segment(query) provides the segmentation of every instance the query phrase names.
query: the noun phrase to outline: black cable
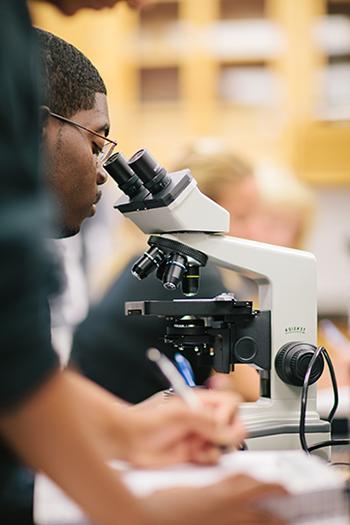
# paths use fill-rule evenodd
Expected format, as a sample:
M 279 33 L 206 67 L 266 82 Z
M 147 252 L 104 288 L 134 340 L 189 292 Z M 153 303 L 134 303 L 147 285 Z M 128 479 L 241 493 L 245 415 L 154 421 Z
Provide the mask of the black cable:
M 318 443 L 308 447 L 305 434 L 305 423 L 308 393 L 310 377 L 313 367 L 320 353 L 324 355 L 330 372 L 333 390 L 334 398 L 333 406 L 326 420 L 331 424 L 338 406 L 339 397 L 338 394 L 338 390 L 336 378 L 332 363 L 328 353 L 324 347 L 318 346 L 309 363 L 305 375 L 302 390 L 300 415 L 299 432 L 300 443 L 304 451 L 309 454 L 315 450 L 329 446 L 337 446 L 350 444 L 350 439 L 331 440 Z
M 299 437 L 302 449 L 307 453 L 309 453 L 308 445 L 307 445 L 305 433 L 305 423 L 307 403 L 309 385 L 310 377 L 313 367 L 319 355 L 323 351 L 323 347 L 319 346 L 316 350 L 309 363 L 305 374 L 303 383 L 301 401 L 300 417 L 299 428 Z
M 315 450 L 329 446 L 349 445 L 348 444 L 350 443 L 350 439 L 340 439 L 336 440 L 331 440 L 318 443 L 307 448 L 309 453 Z
M 336 377 L 332 362 L 331 361 L 330 357 L 327 351 L 324 347 L 321 348 L 323 348 L 322 352 L 326 360 L 329 370 L 331 378 L 334 397 L 334 401 L 333 406 L 327 418 L 327 420 L 331 423 L 333 420 L 335 414 L 338 407 L 339 401 L 338 389 Z

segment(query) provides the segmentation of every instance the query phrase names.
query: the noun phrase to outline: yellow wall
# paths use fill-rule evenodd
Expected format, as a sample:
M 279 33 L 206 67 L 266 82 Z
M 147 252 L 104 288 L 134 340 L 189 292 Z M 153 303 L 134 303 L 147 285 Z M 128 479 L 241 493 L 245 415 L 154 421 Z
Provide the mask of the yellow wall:
M 183 146 L 199 136 L 215 136 L 221 138 L 236 151 L 242 153 L 253 160 L 276 160 L 291 166 L 304 179 L 319 184 L 350 183 L 350 122 L 339 125 L 315 121 L 315 108 L 319 94 L 316 71 L 324 59 L 310 37 L 316 16 L 323 13 L 325 8 L 325 0 L 266 0 L 266 17 L 278 24 L 282 31 L 284 42 L 283 50 L 277 57 L 266 61 L 266 67 L 276 74 L 281 86 L 281 97 L 274 108 L 245 107 L 222 102 L 218 99 L 216 85 L 220 67 L 224 62 L 213 55 L 199 38 L 217 18 L 219 11 L 219 0 L 179 0 L 179 20 L 185 24 L 186 42 L 182 51 L 175 50 L 164 37 L 164 33 L 155 31 L 154 41 L 146 48 L 140 44 L 139 15 L 123 6 L 97 13 L 85 11 L 69 19 L 59 14 L 54 8 L 36 2 L 32 7 L 33 19 L 38 26 L 53 32 L 77 46 L 94 62 L 105 80 L 108 88 L 111 123 L 111 136 L 118 138 L 121 150 L 128 156 L 141 147 L 147 147 L 163 164 L 171 163 Z M 175 67 L 179 76 L 179 97 L 174 102 L 139 102 L 139 76 L 140 68 Z M 246 63 L 248 59 L 236 56 L 227 63 Z M 260 56 L 250 58 L 261 62 Z

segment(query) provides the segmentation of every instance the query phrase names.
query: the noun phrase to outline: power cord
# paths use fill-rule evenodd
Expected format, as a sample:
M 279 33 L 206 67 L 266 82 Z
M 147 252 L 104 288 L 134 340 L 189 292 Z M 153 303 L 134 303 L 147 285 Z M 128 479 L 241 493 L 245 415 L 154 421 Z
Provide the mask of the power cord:
M 311 446 L 307 445 L 305 433 L 305 424 L 307 404 L 310 377 L 314 365 L 319 355 L 322 353 L 327 363 L 331 378 L 334 397 L 333 406 L 326 419 L 330 424 L 332 422 L 338 406 L 339 399 L 337 382 L 333 366 L 329 355 L 327 351 L 323 346 L 319 346 L 310 360 L 304 378 L 302 390 L 299 431 L 299 436 L 302 449 L 309 454 L 315 450 L 330 446 L 335 446 L 346 445 L 350 443 L 349 439 L 330 440 L 317 443 Z

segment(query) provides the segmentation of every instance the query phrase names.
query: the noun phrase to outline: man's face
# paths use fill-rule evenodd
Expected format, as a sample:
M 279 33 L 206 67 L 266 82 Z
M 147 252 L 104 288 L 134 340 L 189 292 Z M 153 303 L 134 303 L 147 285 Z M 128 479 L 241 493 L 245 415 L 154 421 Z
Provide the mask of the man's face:
M 102 168 L 97 168 L 96 159 L 96 154 L 103 146 L 103 140 L 90 133 L 75 126 L 58 120 L 49 116 L 43 136 L 44 164 L 44 172 L 54 197 L 58 204 L 60 224 L 60 236 L 65 237 L 78 233 L 83 220 L 94 215 L 96 210 L 96 205 L 101 196 L 98 186 L 106 182 L 107 174 Z M 72 120 L 96 132 L 106 136 L 109 129 L 109 121 L 106 96 L 97 92 L 94 108 L 87 110 L 81 110 L 70 116 Z

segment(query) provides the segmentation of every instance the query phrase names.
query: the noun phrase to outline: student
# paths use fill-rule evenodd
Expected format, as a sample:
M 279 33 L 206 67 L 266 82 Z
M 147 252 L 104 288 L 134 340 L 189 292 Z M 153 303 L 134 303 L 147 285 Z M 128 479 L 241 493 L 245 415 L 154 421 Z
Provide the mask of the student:
M 257 510 L 248 510 L 247 499 L 276 489 L 247 479 L 237 488 L 237 478 L 230 478 L 208 489 L 180 489 L 158 493 L 156 497 L 139 500 L 131 495 L 115 473 L 104 464 L 107 458 L 118 457 L 140 465 L 163 464 L 183 459 L 205 462 L 215 461 L 218 456 L 216 443 L 233 438 L 240 432 L 233 427 L 222 437 L 222 427 L 218 428 L 213 414 L 200 415 L 189 411 L 180 403 L 174 403 L 164 411 L 141 412 L 132 411 L 89 382 L 70 371 L 60 371 L 48 337 L 49 325 L 45 312 L 45 296 L 48 288 L 43 285 L 43 274 L 47 273 L 48 264 L 38 264 L 32 254 L 34 237 L 36 254 L 41 252 L 43 234 L 37 228 L 38 236 L 28 235 L 41 223 L 34 221 L 35 211 L 41 207 L 37 194 L 40 183 L 29 184 L 30 179 L 17 180 L 6 173 L 7 185 L 2 187 L 5 210 L 7 201 L 16 203 L 13 209 L 22 212 L 20 196 L 34 196 L 33 207 L 24 208 L 24 224 L 20 222 L 18 228 L 4 233 L 2 247 L 10 248 L 20 261 L 19 269 L 25 273 L 22 279 L 32 293 L 34 300 L 28 310 L 26 290 L 17 289 L 23 298 L 20 311 L 23 319 L 30 313 L 35 322 L 33 326 L 19 323 L 23 354 L 15 350 L 9 339 L 1 350 L 8 361 L 2 361 L 2 411 L 0 419 L 0 432 L 8 446 L 23 460 L 34 468 L 45 472 L 79 504 L 94 523 L 108 525 L 116 522 L 141 525 L 211 523 L 215 516 L 223 523 L 232 523 L 240 516 L 252 523 L 262 523 L 269 518 Z M 101 127 L 107 132 L 108 118 L 104 92 L 90 86 L 95 95 L 84 107 L 79 104 L 86 99 L 84 94 L 72 112 L 61 116 L 76 119 L 74 124 L 68 124 L 56 115 L 58 107 L 42 109 L 42 140 L 51 174 L 60 179 L 66 169 L 66 177 L 77 175 L 76 168 L 89 170 L 88 177 L 95 173 L 94 193 L 91 185 L 77 201 L 77 214 L 72 214 L 64 205 L 61 211 L 71 234 L 76 230 L 85 216 L 93 213 L 98 194 L 97 183 L 102 181 L 96 158 L 105 143 L 103 132 L 99 142 L 96 134 Z M 24 73 L 8 64 L 15 83 L 4 83 L 11 101 L 24 104 L 22 109 L 30 110 L 35 121 L 35 98 L 23 98 L 22 91 L 28 80 L 25 74 L 31 74 L 30 59 L 26 47 L 31 40 L 31 35 L 21 50 L 29 68 Z M 30 158 L 37 159 L 34 147 L 21 156 L 21 142 L 13 140 L 13 148 L 8 150 L 6 158 L 18 164 L 20 158 L 25 166 Z M 232 407 L 218 399 L 210 401 L 212 409 L 218 405 L 226 412 L 225 420 L 232 419 Z M 7 1 L 8 14 L 14 15 L 18 4 L 26 14 L 24 3 Z M 45 335 L 36 342 L 28 336 L 38 328 Z M 32 137 L 23 135 L 22 140 L 35 145 L 37 135 L 34 126 Z M 18 133 L 20 120 L 10 121 L 10 129 Z M 74 67 L 67 60 L 66 65 L 65 79 Z M 0 19 L 13 28 L 13 17 Z M 10 305 L 18 302 L 9 289 Z M 4 150 L 8 144 L 3 131 L 1 139 Z M 13 328 L 14 318 L 9 312 L 6 318 Z M 3 514 L 0 521 L 11 524 L 11 519 Z M 65 90 L 62 104 L 70 104 Z M 83 130 L 77 124 L 93 129 L 94 133 Z M 14 270 L 8 265 L 4 279 Z M 64 190 L 78 190 L 68 183 Z M 10 213 L 5 224 L 18 215 Z M 79 96 L 71 84 L 73 99 Z M 4 103 L 1 107 L 5 115 L 9 114 Z M 10 42 L 15 48 L 19 43 L 13 38 Z M 27 126 L 22 133 L 28 128 L 29 117 L 22 122 Z M 177 506 L 179 498 L 183 499 L 182 507 Z M 104 2 L 86 2 L 95 6 Z M 64 150 L 71 161 L 68 165 Z M 35 180 L 35 161 L 32 173 Z M 27 18 L 26 31 L 30 34 Z M 57 171 L 51 169 L 56 162 Z

